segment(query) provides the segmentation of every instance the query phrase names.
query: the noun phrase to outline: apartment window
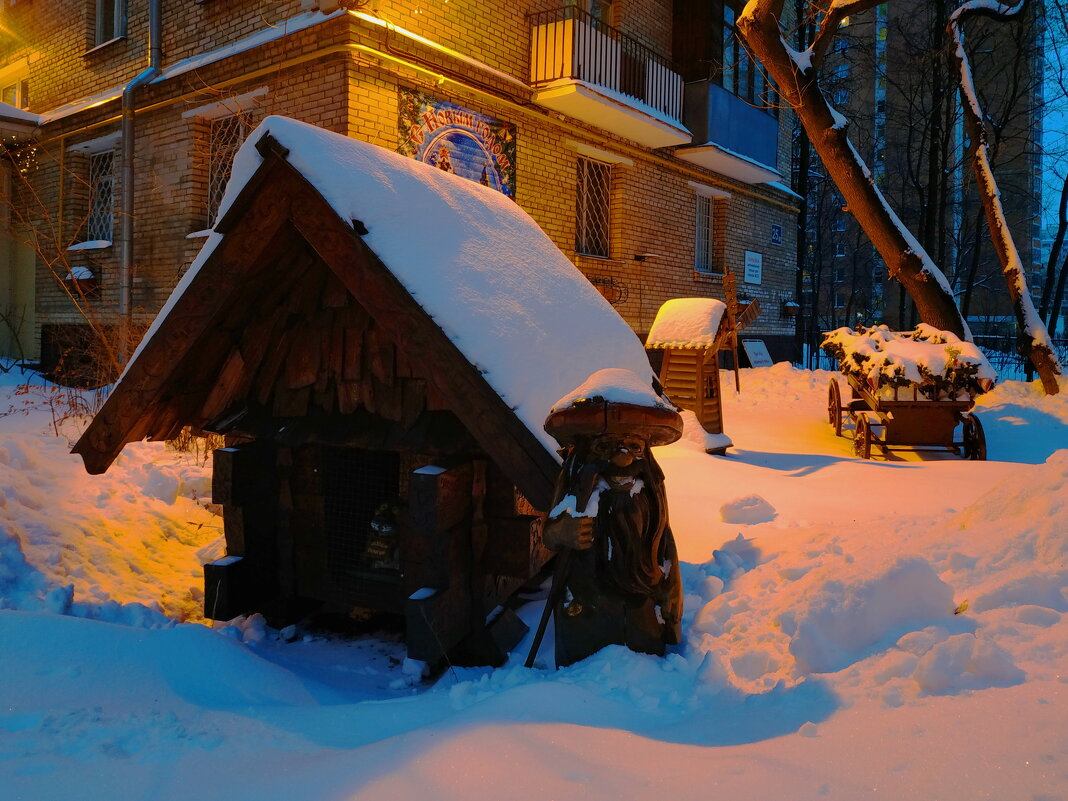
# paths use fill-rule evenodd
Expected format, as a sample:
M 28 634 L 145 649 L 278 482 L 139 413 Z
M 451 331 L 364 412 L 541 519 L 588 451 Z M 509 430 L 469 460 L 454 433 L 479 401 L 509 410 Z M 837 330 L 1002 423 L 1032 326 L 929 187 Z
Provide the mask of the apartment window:
M 845 257 L 845 247 L 844 243 L 838 242 L 835 247 L 835 257 Z
M 7 83 L 6 85 L 0 86 L 0 101 L 12 106 L 23 109 L 28 108 L 29 102 L 29 82 L 26 78 Z
M 89 209 L 86 225 L 86 240 L 97 242 L 113 242 L 114 204 L 114 149 L 89 154 L 88 182 L 90 194 Z
M 210 120 L 207 141 L 207 224 L 211 227 L 216 221 L 227 183 L 230 177 L 234 156 L 251 130 L 253 124 L 246 114 L 234 114 Z
M 95 44 L 99 45 L 124 36 L 126 32 L 126 0 L 96 0 Z
M 608 258 L 610 254 L 609 246 L 611 165 L 583 157 L 579 157 L 578 162 L 576 204 L 576 250 L 579 254 Z
M 695 271 L 705 274 L 712 274 L 717 272 L 714 268 L 714 199 L 710 196 L 698 194 L 696 198 L 695 250 L 694 267 Z
M 609 25 L 613 25 L 612 4 L 612 0 L 589 0 L 589 11 L 592 16 L 599 21 Z
M 843 214 L 837 214 L 834 219 L 832 226 L 832 230 L 836 232 L 844 232 L 846 229 L 845 222 L 845 218 Z
M 848 89 L 842 88 L 834 90 L 833 101 L 835 105 L 845 105 L 848 101 L 849 93 Z

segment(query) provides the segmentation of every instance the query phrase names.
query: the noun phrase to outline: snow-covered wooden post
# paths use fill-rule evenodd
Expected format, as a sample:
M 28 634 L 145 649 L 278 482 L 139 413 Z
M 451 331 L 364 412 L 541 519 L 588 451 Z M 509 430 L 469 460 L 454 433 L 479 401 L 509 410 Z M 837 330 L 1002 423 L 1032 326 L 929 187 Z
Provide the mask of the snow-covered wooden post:
M 969 59 L 964 46 L 963 22 L 967 17 L 982 15 L 1004 20 L 1019 14 L 1024 8 L 1024 0 L 1013 6 L 991 0 L 972 0 L 963 4 L 951 15 L 948 27 L 954 43 L 953 53 L 960 73 L 960 91 L 964 116 L 969 138 L 968 150 L 992 240 L 1005 276 L 1016 319 L 1021 332 L 1020 341 L 1021 349 L 1034 365 L 1047 395 L 1056 395 L 1059 391 L 1058 377 L 1062 371 L 1045 326 L 1035 308 L 1028 289 L 1022 262 L 1007 221 L 989 158 L 987 133 Z
M 660 307 L 645 344 L 647 349 L 663 349 L 663 360 L 660 372 L 660 379 L 666 393 L 679 407 L 692 412 L 709 435 L 706 450 L 710 453 L 723 454 L 732 443 L 724 434 L 719 366 L 719 351 L 730 346 L 734 330 L 730 325 L 726 304 L 716 299 L 706 298 L 683 298 L 669 300 Z

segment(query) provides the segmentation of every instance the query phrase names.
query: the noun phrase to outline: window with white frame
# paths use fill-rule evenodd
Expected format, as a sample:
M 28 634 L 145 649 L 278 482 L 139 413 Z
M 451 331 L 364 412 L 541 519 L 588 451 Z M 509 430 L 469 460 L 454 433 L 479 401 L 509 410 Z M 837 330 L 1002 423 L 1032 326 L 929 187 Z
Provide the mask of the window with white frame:
M 114 206 L 114 149 L 109 149 L 88 154 L 89 209 L 86 221 L 86 241 L 99 242 L 113 242 Z
M 207 209 L 206 217 L 209 228 L 216 222 L 220 206 L 227 183 L 230 177 L 234 156 L 252 129 L 253 123 L 248 114 L 233 114 L 208 120 L 207 145 Z
M 95 44 L 99 45 L 126 36 L 126 26 L 127 4 L 126 0 L 96 0 L 95 35 Z
M 580 254 L 608 258 L 610 254 L 610 209 L 611 165 L 580 156 L 578 160 L 576 202 L 576 251 Z
M 12 106 L 23 109 L 27 108 L 29 104 L 29 81 L 24 78 L 5 82 L 0 87 L 0 101 Z
M 694 258 L 694 268 L 696 272 L 710 275 L 716 273 L 714 258 L 714 215 L 715 201 L 713 197 L 699 193 L 696 197 L 696 208 Z

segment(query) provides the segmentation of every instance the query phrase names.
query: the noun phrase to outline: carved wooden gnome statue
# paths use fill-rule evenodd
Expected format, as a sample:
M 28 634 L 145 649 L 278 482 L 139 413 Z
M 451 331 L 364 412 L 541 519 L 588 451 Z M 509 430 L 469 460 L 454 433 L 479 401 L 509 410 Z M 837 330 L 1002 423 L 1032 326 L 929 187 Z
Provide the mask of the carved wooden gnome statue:
M 675 543 L 669 525 L 663 473 L 654 459 L 650 448 L 675 442 L 682 434 L 683 421 L 674 405 L 631 371 L 609 368 L 595 373 L 580 387 L 556 403 L 545 423 L 545 428 L 562 446 L 564 459 L 554 501 L 543 531 L 546 546 L 557 551 L 566 567 L 557 571 L 553 591 L 557 667 L 579 661 L 609 644 L 623 644 L 636 651 L 662 655 L 666 645 L 679 643 L 683 593 Z

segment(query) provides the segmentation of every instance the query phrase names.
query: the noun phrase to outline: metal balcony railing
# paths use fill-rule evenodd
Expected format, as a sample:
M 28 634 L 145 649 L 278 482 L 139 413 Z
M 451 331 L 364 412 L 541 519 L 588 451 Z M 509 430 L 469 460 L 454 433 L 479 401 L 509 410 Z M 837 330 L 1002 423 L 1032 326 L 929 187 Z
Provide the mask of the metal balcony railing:
M 641 102 L 673 120 L 680 121 L 682 110 L 682 81 L 669 60 L 575 6 L 530 14 L 531 46 L 531 84 L 537 88 L 561 79 L 576 80 L 603 87 Z

